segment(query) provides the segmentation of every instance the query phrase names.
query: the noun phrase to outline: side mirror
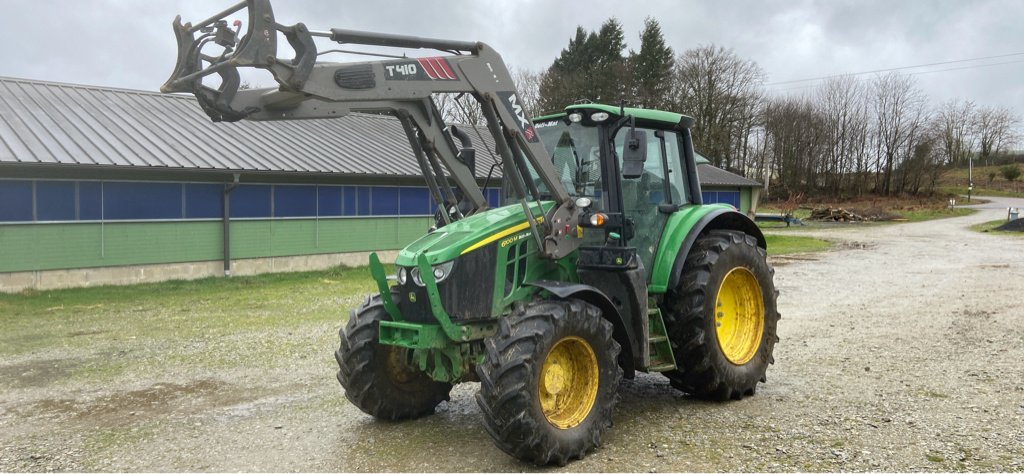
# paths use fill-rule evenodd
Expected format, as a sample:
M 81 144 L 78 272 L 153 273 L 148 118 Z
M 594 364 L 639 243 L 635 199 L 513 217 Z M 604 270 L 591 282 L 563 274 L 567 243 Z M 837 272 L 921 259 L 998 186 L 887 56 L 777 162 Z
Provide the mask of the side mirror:
M 644 163 L 647 158 L 647 141 L 646 132 L 642 130 L 631 129 L 627 132 L 623 154 L 623 163 L 622 174 L 624 179 L 636 179 L 642 176 L 644 169 Z

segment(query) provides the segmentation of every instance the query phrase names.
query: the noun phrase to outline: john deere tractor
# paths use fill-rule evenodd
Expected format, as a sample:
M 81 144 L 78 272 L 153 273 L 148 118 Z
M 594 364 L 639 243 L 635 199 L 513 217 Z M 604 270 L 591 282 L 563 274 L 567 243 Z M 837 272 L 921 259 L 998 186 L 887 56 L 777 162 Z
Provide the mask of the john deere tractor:
M 702 204 L 690 132 L 694 119 L 677 113 L 594 104 L 572 105 L 557 113 L 529 120 L 502 58 L 486 44 L 337 29 L 314 31 L 301 24 L 277 24 L 268 0 L 247 0 L 196 24 L 173 21 L 179 47 L 177 66 L 161 91 L 193 93 L 213 121 L 337 118 L 352 112 L 389 113 L 401 121 L 437 209 L 436 224 L 398 253 L 392 276 L 373 253 L 368 266 L 378 291 L 351 312 L 340 333 L 338 378 L 349 401 L 366 413 L 385 420 L 412 419 L 432 414 L 457 382 L 479 382 L 478 402 L 485 428 L 501 450 L 528 462 L 564 464 L 595 449 L 611 423 L 620 380 L 642 372 L 660 372 L 677 389 L 703 399 L 726 400 L 752 395 L 771 362 L 778 317 L 772 268 L 766 262 L 766 241 L 754 222 L 730 206 Z M 483 113 L 503 176 L 503 207 L 489 208 L 475 177 L 476 153 L 468 132 L 444 123 L 431 95 L 439 93 L 460 94 L 475 100 Z M 442 51 L 444 55 L 412 58 L 380 52 L 372 62 L 322 62 L 315 42 L 316 37 L 343 44 Z M 267 69 L 279 84 L 276 88 L 240 90 L 239 67 Z M 294 54 L 286 60 L 277 56 L 278 36 L 286 38 Z M 238 20 L 229 25 L 228 17 L 245 10 L 249 13 L 245 35 Z

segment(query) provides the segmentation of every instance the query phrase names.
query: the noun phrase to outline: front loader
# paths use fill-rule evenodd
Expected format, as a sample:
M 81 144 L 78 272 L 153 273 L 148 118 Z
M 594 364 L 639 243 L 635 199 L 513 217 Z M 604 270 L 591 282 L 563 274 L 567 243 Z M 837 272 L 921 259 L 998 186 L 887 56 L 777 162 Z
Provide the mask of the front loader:
M 486 429 L 500 449 L 526 462 L 564 464 L 595 449 L 611 423 L 620 379 L 635 377 L 636 372 L 661 372 L 675 388 L 699 398 L 725 401 L 751 395 L 772 362 L 778 316 L 772 270 L 766 262 L 766 240 L 752 220 L 728 205 L 703 205 L 690 134 L 693 119 L 677 113 L 594 104 L 570 105 L 559 113 L 531 120 L 524 112 L 508 70 L 498 53 L 485 44 L 337 29 L 314 32 L 301 23 L 289 26 L 276 23 L 268 0 L 246 0 L 197 24 L 173 22 L 179 49 L 177 65 L 161 91 L 193 93 L 213 121 L 337 118 L 353 112 L 388 113 L 401 121 L 438 212 L 435 226 L 399 252 L 390 277 L 374 253 L 368 266 L 379 291 L 352 311 L 340 334 L 338 378 L 349 400 L 362 411 L 387 421 L 431 415 L 457 382 L 480 382 L 477 399 Z M 468 135 L 443 121 L 431 97 L 439 92 L 473 97 L 482 111 L 503 173 L 503 206 L 490 209 L 476 181 L 474 151 Z M 314 39 L 391 48 L 438 50 L 445 55 L 414 58 L 378 53 L 383 59 L 342 63 L 322 61 Z M 239 67 L 267 69 L 279 84 L 274 88 L 241 90 Z M 290 43 L 294 58 L 279 58 L 276 44 L 281 35 Z M 244 10 L 249 14 L 245 35 L 238 21 L 228 25 L 229 17 Z

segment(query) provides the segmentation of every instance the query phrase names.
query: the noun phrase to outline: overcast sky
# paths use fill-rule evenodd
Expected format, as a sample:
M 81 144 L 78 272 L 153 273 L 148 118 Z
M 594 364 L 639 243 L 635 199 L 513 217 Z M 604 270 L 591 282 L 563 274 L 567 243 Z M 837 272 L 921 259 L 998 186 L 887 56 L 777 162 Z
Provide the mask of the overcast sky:
M 660 21 L 668 41 L 677 52 L 702 44 L 722 45 L 763 66 L 771 83 L 831 75 L 995 56 L 1004 57 L 904 70 L 914 75 L 935 104 L 953 97 L 964 97 L 983 105 L 1005 106 L 1024 116 L 1024 2 L 1015 0 L 969 1 L 787 1 L 771 0 L 743 1 L 479 0 L 419 1 L 277 0 L 274 8 L 280 23 L 305 22 L 311 29 L 348 28 L 487 42 L 501 52 L 510 65 L 538 70 L 547 66 L 566 44 L 578 24 L 593 30 L 612 15 L 623 23 L 630 47 L 638 48 L 638 33 L 647 15 Z M 175 56 L 171 21 L 179 12 L 187 20 L 198 21 L 231 4 L 235 0 L 0 0 L 0 76 L 38 79 L 149 90 L 156 90 L 173 67 Z M 769 85 L 769 90 L 802 92 L 815 82 Z

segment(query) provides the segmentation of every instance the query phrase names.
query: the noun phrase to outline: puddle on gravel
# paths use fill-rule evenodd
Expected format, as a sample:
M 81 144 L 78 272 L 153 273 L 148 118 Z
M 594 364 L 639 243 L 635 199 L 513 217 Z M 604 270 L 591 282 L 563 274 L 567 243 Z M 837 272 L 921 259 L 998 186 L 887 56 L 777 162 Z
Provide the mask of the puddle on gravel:
M 162 382 L 143 389 L 119 392 L 89 400 L 58 398 L 44 399 L 16 406 L 8 406 L 8 410 L 21 417 L 55 418 L 77 420 L 83 423 L 93 425 L 120 424 L 127 420 L 172 415 L 187 415 L 219 407 L 233 405 L 253 400 L 253 395 L 242 395 L 231 389 L 228 384 L 213 380 L 198 380 L 183 384 Z

